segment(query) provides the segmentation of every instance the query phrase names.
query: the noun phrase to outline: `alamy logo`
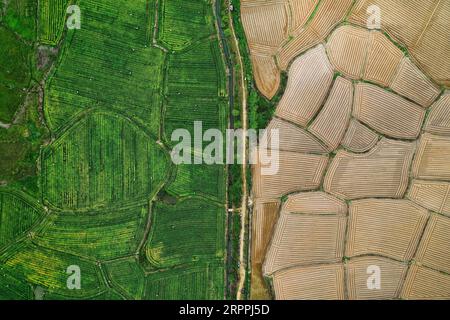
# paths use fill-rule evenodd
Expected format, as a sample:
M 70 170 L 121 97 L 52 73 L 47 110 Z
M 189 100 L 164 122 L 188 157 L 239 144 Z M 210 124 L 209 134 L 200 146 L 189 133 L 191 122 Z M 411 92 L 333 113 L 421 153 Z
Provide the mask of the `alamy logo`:
M 381 10 L 379 6 L 375 5 L 372 5 L 367 8 L 367 14 L 369 14 L 369 16 L 367 20 L 367 28 L 370 29 L 381 29 Z
M 75 5 L 71 5 L 66 9 L 67 14 L 71 15 L 68 17 L 66 25 L 69 30 L 77 29 L 81 29 L 81 11 L 79 6 Z
M 379 266 L 373 265 L 369 265 L 371 266 L 368 266 L 366 271 L 368 275 L 370 275 L 367 280 L 367 288 L 370 290 L 380 290 L 381 288 L 381 269 Z
M 67 279 L 67 288 L 71 290 L 77 289 L 76 290 L 82 289 L 81 288 L 81 271 L 79 266 L 77 265 L 72 265 L 67 268 L 66 273 L 70 275 Z

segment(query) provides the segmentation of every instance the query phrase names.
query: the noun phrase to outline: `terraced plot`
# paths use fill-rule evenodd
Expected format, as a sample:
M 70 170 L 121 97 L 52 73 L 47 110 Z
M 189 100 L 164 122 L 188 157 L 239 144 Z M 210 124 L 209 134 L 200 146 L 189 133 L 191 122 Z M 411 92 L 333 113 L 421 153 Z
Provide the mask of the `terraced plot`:
M 217 264 L 202 265 L 192 266 L 185 269 L 176 269 L 166 272 L 151 273 L 147 276 L 145 298 L 152 300 L 173 300 L 184 299 L 207 300 L 214 300 L 223 299 L 224 295 L 224 271 L 222 266 Z
M 76 2 L 72 0 L 40 0 L 39 3 L 39 38 L 42 42 L 47 44 L 54 45 L 60 41 L 66 22 L 65 18 L 66 14 L 66 10 L 69 4 Z
M 0 248 L 3 248 L 10 244 L 18 238 L 24 235 L 38 223 L 42 220 L 44 213 L 30 198 L 14 193 L 5 192 L 1 191 L 0 196 Z
M 158 39 L 171 50 L 179 50 L 184 49 L 199 39 L 205 38 L 215 33 L 212 22 L 212 8 L 207 0 L 192 1 L 174 0 L 161 0 L 160 2 Z
M 83 8 L 83 20 L 82 29 L 71 32 L 63 45 L 63 54 L 52 78 L 46 83 L 45 108 L 48 123 L 53 130 L 61 128 L 68 119 L 73 118 L 90 109 L 102 109 L 113 110 L 139 122 L 150 130 L 158 138 L 161 106 L 160 85 L 163 76 L 164 54 L 161 50 L 150 46 L 146 26 L 152 23 L 154 15 L 154 6 L 147 11 L 147 1 L 141 0 L 131 2 L 123 0 L 112 2 L 105 1 L 83 0 L 80 4 Z
M 175 205 L 156 204 L 152 211 L 152 222 L 153 226 L 149 237 L 146 249 L 146 254 L 151 263 L 158 267 L 169 267 L 197 261 L 205 261 L 217 259 L 223 259 L 225 248 L 225 229 L 224 208 L 216 204 L 211 204 L 200 199 L 193 198 L 180 201 Z
M 139 206 L 120 209 L 111 209 L 104 211 L 81 213 L 74 213 L 66 212 L 51 216 L 47 220 L 36 232 L 35 240 L 39 245 L 50 248 L 88 258 L 98 260 L 108 260 L 134 254 L 137 250 L 139 242 L 144 235 L 144 230 L 148 212 L 148 206 Z
M 51 293 L 68 298 L 81 298 L 86 299 L 98 295 L 106 289 L 99 269 L 94 263 L 76 256 L 37 246 L 27 241 L 17 245 L 4 253 L 0 254 L 0 260 L 5 270 L 21 281 L 28 283 L 28 285 L 39 286 L 43 288 L 46 292 Z M 70 290 L 67 286 L 68 275 L 65 270 L 72 265 L 78 265 L 83 272 L 83 280 L 81 289 L 77 290 Z
M 48 148 L 44 151 L 42 160 L 43 174 L 44 197 L 48 203 L 58 208 L 75 210 L 109 206 L 114 204 L 139 200 L 144 201 L 156 193 L 166 179 L 169 166 L 168 154 L 138 127 L 127 119 L 120 116 L 104 113 L 96 113 L 79 121 L 69 128 Z
M 164 114 L 164 132 L 166 141 L 170 144 L 176 144 L 171 139 L 172 132 L 177 129 L 187 129 L 194 137 L 194 121 L 201 121 L 203 131 L 210 129 L 214 129 L 225 130 L 224 124 L 226 117 L 226 104 L 222 97 L 225 97 L 226 89 L 224 68 L 221 59 L 221 55 L 217 40 L 204 41 L 186 51 L 174 54 L 169 59 L 166 74 L 166 79 L 167 85 L 165 93 L 165 98 L 163 114 Z M 190 113 L 185 111 L 190 109 Z
M 350 261 L 346 267 L 348 295 L 350 300 L 358 300 L 381 299 L 385 300 L 392 299 L 399 297 L 402 286 L 408 267 L 407 263 L 404 263 L 380 257 L 362 257 L 350 259 Z M 372 266 L 376 266 L 379 267 L 382 273 L 381 286 L 380 290 L 370 290 L 367 286 L 368 269 Z

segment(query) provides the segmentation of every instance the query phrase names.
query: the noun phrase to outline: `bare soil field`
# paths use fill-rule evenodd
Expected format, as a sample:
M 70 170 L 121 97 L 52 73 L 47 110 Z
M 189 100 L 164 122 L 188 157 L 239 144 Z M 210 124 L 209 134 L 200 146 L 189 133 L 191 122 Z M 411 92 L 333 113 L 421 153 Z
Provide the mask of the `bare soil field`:
M 250 256 L 256 281 L 251 289 L 262 291 L 263 277 L 270 278 L 275 299 L 450 299 L 450 94 L 450 67 L 448 33 L 450 25 L 450 1 L 429 0 L 321 1 L 271 1 L 253 0 L 245 1 L 246 11 L 241 13 L 243 20 L 251 21 L 253 12 L 272 12 L 272 16 L 263 18 L 257 23 L 277 24 L 272 35 L 263 35 L 264 26 L 257 30 L 251 22 L 244 26 L 250 49 L 256 85 L 262 95 L 271 100 L 277 91 L 280 81 L 280 72 L 286 71 L 288 77 L 286 89 L 276 104 L 275 114 L 266 129 L 279 129 L 280 144 L 271 148 L 279 151 L 279 170 L 274 176 L 261 175 L 262 164 L 253 165 L 252 197 L 254 201 L 252 235 L 256 240 Z M 369 266 L 380 266 L 383 281 L 380 290 L 370 290 L 367 285 Z M 371 4 L 379 5 L 382 13 L 381 28 L 369 29 L 367 7 Z M 263 210 L 261 203 L 277 204 Z
M 348 290 L 348 298 L 351 300 L 388 299 L 393 299 L 399 296 L 408 268 L 408 264 L 381 257 L 368 256 L 352 259 L 346 266 L 346 282 Z M 380 290 L 372 290 L 367 287 L 367 269 L 371 266 L 378 266 L 383 272 L 383 284 Z

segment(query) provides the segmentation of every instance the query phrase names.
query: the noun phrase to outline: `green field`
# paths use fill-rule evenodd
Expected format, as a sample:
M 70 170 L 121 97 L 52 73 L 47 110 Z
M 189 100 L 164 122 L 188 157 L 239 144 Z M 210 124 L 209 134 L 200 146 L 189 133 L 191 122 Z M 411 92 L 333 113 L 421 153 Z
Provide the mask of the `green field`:
M 26 44 L 17 38 L 13 31 L 0 25 L 0 109 L 0 121 L 7 123 L 12 122 L 15 114 L 20 105 L 24 100 L 26 95 L 25 91 L 29 86 L 31 78 L 31 48 Z
M 197 261 L 208 261 L 223 258 L 225 247 L 224 226 L 225 216 L 224 207 L 209 203 L 200 199 L 193 198 L 179 201 L 176 205 L 156 204 L 152 214 L 152 220 L 153 226 L 147 244 L 147 256 L 151 263 L 160 268 L 165 268 Z
M 194 300 L 223 299 L 224 293 L 224 273 L 223 264 L 212 264 L 200 265 L 202 264 L 193 265 L 179 269 L 175 269 L 165 272 L 161 272 L 149 274 L 147 278 L 145 294 L 145 299 L 156 300 L 170 300 L 185 299 Z
M 122 116 L 104 113 L 95 113 L 83 118 L 70 127 L 48 148 L 43 151 L 42 159 L 44 200 L 57 208 L 73 210 L 91 208 L 104 207 L 120 203 L 125 203 L 148 200 L 160 187 L 166 178 L 169 165 L 169 160 L 163 149 L 133 123 Z
M 79 3 L 84 18 L 81 30 L 70 30 L 64 43 L 60 60 L 52 78 L 48 81 L 45 99 L 45 109 L 48 123 L 53 130 L 59 129 L 71 118 L 75 118 L 85 111 L 91 109 L 100 109 L 113 110 L 138 122 L 150 130 L 153 135 L 157 138 L 160 128 L 161 86 L 165 56 L 161 50 L 151 47 L 146 26 L 152 23 L 153 15 L 152 11 L 146 12 L 146 0 L 122 1 L 106 1 L 86 0 Z
M 208 0 L 76 0 L 11 0 L 0 3 L 0 54 L 0 121 L 7 124 L 17 119 L 9 128 L 0 127 L 0 148 L 8 151 L 0 154 L 0 284 L 0 299 L 225 299 L 225 244 L 227 170 L 224 165 L 174 165 L 170 159 L 171 135 L 174 129 L 186 129 L 193 133 L 193 121 L 202 121 L 204 130 L 212 128 L 224 131 L 227 124 L 228 101 L 225 68 L 215 29 L 212 3 Z M 65 26 L 68 4 L 78 4 L 81 10 L 81 30 L 68 30 Z M 66 268 L 73 265 L 81 267 L 81 289 L 68 289 Z
M 167 186 L 167 191 L 171 194 L 175 196 L 185 197 L 190 196 L 200 196 L 205 197 L 214 201 L 222 202 L 225 197 L 225 185 L 226 181 L 225 168 L 223 165 L 206 165 L 182 164 L 177 166 L 172 179 L 174 180 Z
M 180 50 L 186 48 L 194 42 L 200 39 L 205 38 L 215 33 L 213 22 L 211 5 L 206 0 L 192 0 L 188 1 L 178 0 L 161 0 L 161 9 L 159 12 L 159 41 L 172 50 Z
M 76 1 L 68 0 L 39 0 L 39 38 L 42 43 L 53 45 L 57 44 L 61 38 L 62 34 L 64 30 L 66 13 L 67 6 L 71 3 L 73 3 Z
M 94 260 L 107 260 L 129 255 L 136 252 L 139 242 L 143 237 L 148 210 L 146 206 L 117 209 L 111 209 L 101 212 L 77 213 L 60 213 L 51 216 L 47 219 L 45 224 L 36 231 L 35 242 L 41 246 L 55 249 L 59 251 L 63 251 Z
M 0 188 L 0 249 L 8 245 L 24 234 L 39 222 L 41 221 L 44 215 L 43 211 L 38 208 L 38 206 L 22 195 L 6 192 L 2 192 Z

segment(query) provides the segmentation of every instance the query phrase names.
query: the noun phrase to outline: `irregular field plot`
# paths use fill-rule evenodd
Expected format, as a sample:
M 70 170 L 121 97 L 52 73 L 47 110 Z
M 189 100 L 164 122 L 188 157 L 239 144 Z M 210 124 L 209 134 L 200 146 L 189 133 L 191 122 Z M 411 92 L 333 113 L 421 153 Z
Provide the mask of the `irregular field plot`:
M 160 11 L 159 32 L 159 38 L 169 49 L 176 50 L 184 49 L 195 41 L 206 37 L 215 33 L 211 23 L 212 19 L 212 9 L 207 0 L 186 1 L 182 0 L 162 0 L 159 2 L 161 7 Z
M 47 87 L 45 99 L 45 109 L 48 122 L 52 130 L 58 129 L 71 118 L 82 112 L 92 108 L 113 110 L 126 115 L 142 123 L 156 136 L 158 135 L 161 103 L 160 96 L 160 84 L 163 76 L 162 69 L 164 62 L 164 56 L 161 50 L 151 47 L 147 40 L 147 30 L 146 25 L 153 16 L 151 12 L 146 14 L 147 1 L 143 0 L 130 1 L 120 0 L 112 2 L 104 0 L 83 0 L 81 4 L 83 11 L 83 22 L 82 29 L 73 31 L 64 43 L 64 52 L 58 67 L 53 76 L 47 83 Z
M 45 199 L 51 204 L 59 208 L 72 210 L 91 208 L 132 201 L 148 199 L 159 187 L 166 177 L 168 166 L 167 156 L 163 151 L 149 136 L 128 120 L 119 116 L 115 116 L 104 113 L 98 113 L 84 118 L 70 128 L 48 148 L 43 153 L 43 187 Z
M 125 296 L 129 297 L 133 299 L 143 299 L 144 295 L 145 285 L 145 276 L 143 271 L 141 267 L 135 258 L 127 258 L 129 259 L 116 260 L 106 264 L 106 268 L 111 280 L 118 288 L 118 290 L 125 292 Z
M 350 262 L 346 265 L 348 294 L 350 300 L 389 299 L 394 299 L 399 297 L 401 288 L 408 268 L 408 264 L 380 257 L 374 257 L 368 256 L 366 257 L 356 258 L 350 259 Z M 369 289 L 367 285 L 368 279 L 371 273 L 369 272 L 374 266 L 379 267 L 381 274 L 381 287 L 377 290 Z
M 344 275 L 344 267 L 340 264 L 333 264 L 329 265 L 320 265 L 309 267 L 296 267 L 280 271 L 274 274 L 273 282 L 276 299 L 281 300 L 342 300 L 345 298 Z
M 152 227 L 147 244 L 146 251 L 147 257 L 156 267 L 168 267 L 201 260 L 210 261 L 216 259 L 223 259 L 225 247 L 225 208 L 221 206 L 207 202 L 201 199 L 192 198 L 180 201 L 175 205 L 168 205 L 160 203 L 156 204 L 152 211 Z
M 39 0 L 39 28 L 38 32 L 39 36 L 39 40 L 44 43 L 52 45 L 56 45 L 59 41 L 61 37 L 66 24 L 65 18 L 67 6 L 76 1 L 73 0 Z
M 145 298 L 152 300 L 173 300 L 184 299 L 207 300 L 221 300 L 224 296 L 224 269 L 222 265 L 213 263 L 205 265 L 189 266 L 182 269 L 174 269 L 169 271 L 153 273 L 147 276 Z
M 59 213 L 48 218 L 46 222 L 40 229 L 36 238 L 36 241 L 39 245 L 74 254 L 98 260 L 103 260 L 115 258 L 130 254 L 134 254 L 139 242 L 143 236 L 148 210 L 146 206 L 120 209 L 112 209 L 100 212 L 78 213 Z
M 407 200 L 373 199 L 367 199 L 352 202 L 350 206 L 350 215 L 347 238 L 346 249 L 346 256 L 349 257 L 367 254 L 378 254 L 398 260 L 405 261 L 412 259 L 425 226 L 428 218 L 428 211 Z
M 22 196 L 16 194 L 5 192 L 0 192 L 0 248 L 4 247 L 12 242 L 29 230 L 41 220 L 43 216 L 43 212 L 39 209 L 31 202 Z
M 224 69 L 221 58 L 217 40 L 210 41 L 205 41 L 189 49 L 189 51 L 174 54 L 170 56 L 166 73 L 166 77 L 167 85 L 165 94 L 164 113 L 164 127 L 166 140 L 170 142 L 172 133 L 175 129 L 187 129 L 193 137 L 193 131 L 194 121 L 202 121 L 203 131 L 213 128 L 215 129 L 224 130 L 225 117 L 226 108 L 223 101 L 220 97 L 225 96 L 226 89 Z
M 173 181 L 167 188 L 168 192 L 180 197 L 193 196 L 204 196 L 220 202 L 225 198 L 225 167 L 222 165 L 211 165 L 181 164 L 176 167 L 175 177 L 173 177 Z
M 0 261 L 4 268 L 11 271 L 15 278 L 24 279 L 30 284 L 40 286 L 48 292 L 64 296 L 67 298 L 87 298 L 93 296 L 102 292 L 105 288 L 99 269 L 93 263 L 75 256 L 39 247 L 35 245 L 26 242 L 18 245 L 0 256 Z M 67 288 L 67 284 L 68 274 L 66 273 L 67 267 L 73 265 L 79 266 L 82 271 L 82 286 L 80 290 L 71 290 Z

